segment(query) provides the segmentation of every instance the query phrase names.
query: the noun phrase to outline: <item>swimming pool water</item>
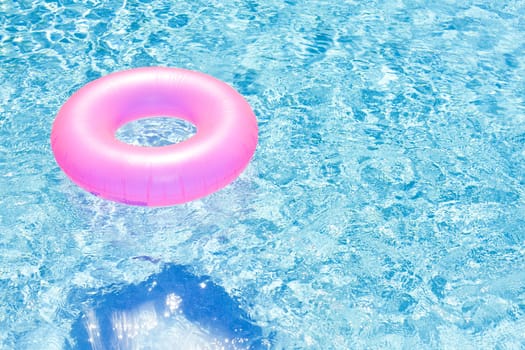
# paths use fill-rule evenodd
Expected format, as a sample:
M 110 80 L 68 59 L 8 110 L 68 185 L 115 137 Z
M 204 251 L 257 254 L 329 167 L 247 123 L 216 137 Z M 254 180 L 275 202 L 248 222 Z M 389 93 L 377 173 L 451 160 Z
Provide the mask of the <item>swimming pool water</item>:
M 521 1 L 444 0 L 286 1 L 49 0 L 0 2 L 0 339 L 1 349 L 62 349 L 73 340 L 72 328 L 92 300 L 76 298 L 90 291 L 141 285 L 168 264 L 187 265 L 194 276 L 207 276 L 236 302 L 262 332 L 259 346 L 274 349 L 483 349 L 525 349 L 525 3 Z M 49 144 L 50 127 L 59 108 L 74 91 L 93 79 L 117 70 L 152 65 L 181 67 L 205 72 L 231 84 L 252 104 L 260 125 L 260 142 L 252 163 L 237 181 L 207 198 L 179 206 L 153 209 L 126 206 L 96 198 L 73 185 L 55 164 Z M 168 137 L 164 128 L 158 138 Z

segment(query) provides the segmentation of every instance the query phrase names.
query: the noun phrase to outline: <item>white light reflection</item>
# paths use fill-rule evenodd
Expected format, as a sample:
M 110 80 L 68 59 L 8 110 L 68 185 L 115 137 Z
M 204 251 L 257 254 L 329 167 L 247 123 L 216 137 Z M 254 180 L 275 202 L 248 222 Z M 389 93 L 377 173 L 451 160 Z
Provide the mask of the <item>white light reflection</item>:
M 112 348 L 123 350 L 150 349 L 163 350 L 215 350 L 246 349 L 242 345 L 242 341 L 232 342 L 232 340 L 218 334 L 213 334 L 186 319 L 180 311 L 182 300 L 178 295 L 171 293 L 166 296 L 165 303 L 165 308 L 160 318 L 153 303 L 142 304 L 131 310 L 114 312 L 111 317 L 113 340 L 101 339 L 100 327 L 95 312 L 91 310 L 86 313 L 87 317 L 85 324 L 93 350 L 106 350 L 105 344 L 111 343 Z
M 167 295 L 166 300 L 166 305 L 167 309 L 165 313 L 164 314 L 165 317 L 169 317 L 176 311 L 177 311 L 182 301 L 182 297 L 181 299 L 177 294 L 171 293 Z
M 133 310 L 114 312 L 112 315 L 112 322 L 113 330 L 119 342 L 123 343 L 124 345 L 131 344 L 135 338 L 142 334 L 146 334 L 158 325 L 157 316 L 153 303 L 146 303 Z
M 89 309 L 86 315 L 85 327 L 89 337 L 89 341 L 91 344 L 93 350 L 102 350 L 104 349 L 100 335 L 100 329 L 98 320 L 94 311 Z

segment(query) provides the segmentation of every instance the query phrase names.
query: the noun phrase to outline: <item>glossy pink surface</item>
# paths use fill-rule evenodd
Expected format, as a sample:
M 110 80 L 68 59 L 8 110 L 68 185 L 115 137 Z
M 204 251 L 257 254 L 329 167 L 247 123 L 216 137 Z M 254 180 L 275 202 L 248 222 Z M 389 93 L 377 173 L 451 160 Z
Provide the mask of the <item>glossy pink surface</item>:
M 254 113 L 243 97 L 227 84 L 205 74 L 183 69 L 152 67 L 135 69 L 111 74 L 89 83 L 76 92 L 61 108 L 54 122 L 51 137 L 51 146 L 58 164 L 73 181 L 85 189 L 104 198 L 129 204 L 153 206 L 164 206 L 182 203 L 207 195 L 229 184 L 245 169 L 255 151 L 258 138 L 257 122 Z M 119 127 L 136 119 L 154 116 L 171 116 L 184 119 L 196 125 L 197 133 L 186 141 L 172 145 L 160 147 L 148 147 L 129 145 L 116 139 L 115 134 Z

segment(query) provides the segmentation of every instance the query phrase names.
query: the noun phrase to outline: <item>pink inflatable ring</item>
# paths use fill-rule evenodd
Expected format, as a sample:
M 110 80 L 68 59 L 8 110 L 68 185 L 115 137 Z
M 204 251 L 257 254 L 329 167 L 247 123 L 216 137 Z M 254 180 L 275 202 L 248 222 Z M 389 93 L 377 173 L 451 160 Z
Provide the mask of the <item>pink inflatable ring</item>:
M 255 151 L 258 138 L 257 122 L 252 110 L 243 97 L 227 84 L 205 74 L 181 69 L 152 67 L 135 69 L 111 74 L 89 83 L 76 92 L 61 108 L 54 122 L 51 135 L 51 145 L 57 163 L 74 182 L 91 193 L 107 199 L 134 205 L 155 206 L 165 206 L 187 202 L 207 195 L 229 184 L 245 169 Z M 151 147 L 130 145 L 116 139 L 115 133 L 123 125 L 136 119 L 153 116 L 171 116 L 181 118 L 194 124 L 198 130 L 195 135 L 180 143 L 159 147 Z

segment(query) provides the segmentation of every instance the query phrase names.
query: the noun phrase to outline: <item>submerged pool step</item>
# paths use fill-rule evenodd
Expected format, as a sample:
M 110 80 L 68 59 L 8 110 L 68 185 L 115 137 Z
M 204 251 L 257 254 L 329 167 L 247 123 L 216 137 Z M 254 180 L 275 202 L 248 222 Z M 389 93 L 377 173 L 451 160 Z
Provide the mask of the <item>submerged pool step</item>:
M 167 264 L 160 273 L 151 276 L 142 283 L 122 286 L 111 285 L 99 290 L 87 290 L 77 291 L 76 302 L 89 305 L 75 322 L 70 333 L 71 340 L 67 348 L 84 350 L 121 349 L 262 349 L 262 329 L 257 326 L 236 300 L 226 293 L 224 288 L 214 283 L 206 276 L 201 277 L 191 274 L 186 266 Z

